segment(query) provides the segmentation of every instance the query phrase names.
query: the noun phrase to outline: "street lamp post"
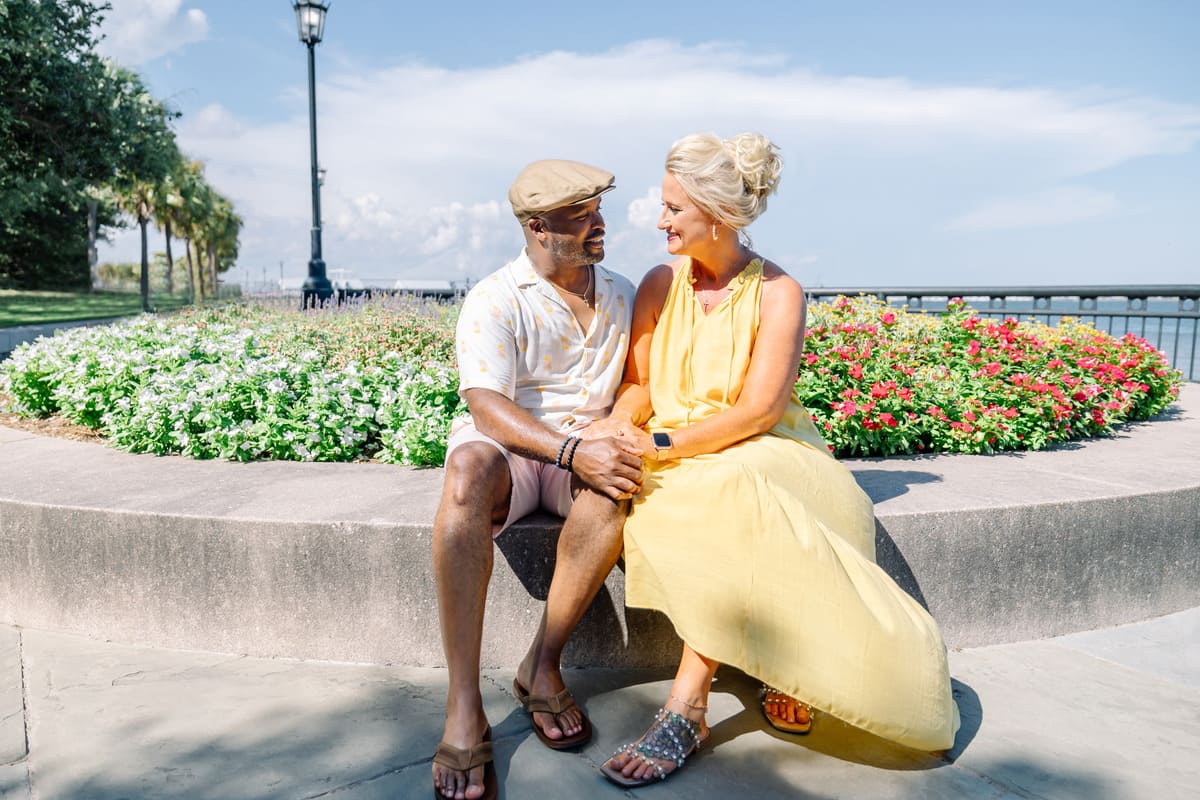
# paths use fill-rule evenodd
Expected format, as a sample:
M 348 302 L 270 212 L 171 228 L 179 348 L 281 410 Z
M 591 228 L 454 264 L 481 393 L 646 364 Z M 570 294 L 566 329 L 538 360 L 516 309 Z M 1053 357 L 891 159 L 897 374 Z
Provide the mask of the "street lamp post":
M 333 288 L 327 277 L 325 263 L 322 258 L 320 200 L 320 187 L 324 171 L 318 167 L 317 144 L 315 82 L 315 47 L 322 39 L 326 14 L 330 4 L 329 0 L 294 0 L 293 5 L 296 15 L 300 40 L 307 46 L 308 60 L 312 209 L 311 256 L 308 266 L 308 275 L 303 285 L 302 308 L 321 306 L 333 295 Z

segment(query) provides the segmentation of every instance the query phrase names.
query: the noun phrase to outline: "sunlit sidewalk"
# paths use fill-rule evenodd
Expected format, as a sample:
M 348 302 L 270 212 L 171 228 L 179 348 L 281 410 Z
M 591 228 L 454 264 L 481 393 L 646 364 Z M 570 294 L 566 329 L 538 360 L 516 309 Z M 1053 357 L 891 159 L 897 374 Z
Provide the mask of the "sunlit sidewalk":
M 956 651 L 950 659 L 963 723 L 955 749 L 945 759 L 895 748 L 822 715 L 809 736 L 797 739 L 767 731 L 755 707 L 756 683 L 737 672 L 721 672 L 712 699 L 713 737 L 708 747 L 668 782 L 625 793 L 603 780 L 595 767 L 623 741 L 640 733 L 666 692 L 667 672 L 574 670 L 567 679 L 596 725 L 596 739 L 579 753 L 553 753 L 538 743 L 508 690 L 512 674 L 493 670 L 484 677 L 485 703 L 495 731 L 498 769 L 507 798 L 1008 798 L 1068 798 L 1118 800 L 1194 798 L 1200 783 L 1200 608 L 1134 625 L 1055 639 Z M 430 758 L 440 734 L 445 670 L 262 659 L 136 647 L 5 626 L 0 634 L 0 798 L 52 800 L 82 798 L 431 798 Z

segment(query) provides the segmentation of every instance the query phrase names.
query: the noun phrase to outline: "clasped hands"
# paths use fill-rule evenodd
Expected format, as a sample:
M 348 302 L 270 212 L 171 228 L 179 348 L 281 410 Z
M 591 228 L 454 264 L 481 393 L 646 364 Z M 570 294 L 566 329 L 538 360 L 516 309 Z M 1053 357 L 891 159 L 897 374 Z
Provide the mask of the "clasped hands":
M 592 423 L 576 433 L 582 440 L 574 464 L 574 472 L 589 486 L 615 500 L 628 499 L 641 490 L 643 454 L 653 454 L 654 448 L 650 435 L 636 426 L 626 417 L 611 416 Z

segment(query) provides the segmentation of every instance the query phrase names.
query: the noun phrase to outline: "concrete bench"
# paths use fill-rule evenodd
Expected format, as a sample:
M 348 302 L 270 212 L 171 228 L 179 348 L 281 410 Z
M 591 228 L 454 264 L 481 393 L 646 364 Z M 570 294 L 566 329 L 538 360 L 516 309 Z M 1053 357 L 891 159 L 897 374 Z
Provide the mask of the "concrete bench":
M 441 487 L 442 471 L 371 464 L 227 463 L 128 454 L 105 447 L 0 428 L 0 622 L 133 643 L 258 655 L 427 666 L 443 664 L 430 562 L 431 525 Z M 1156 421 L 1129 426 L 1116 436 L 1037 453 L 990 456 L 930 456 L 847 462 L 876 505 L 878 560 L 901 585 L 931 610 L 951 646 L 972 646 L 1048 636 L 1139 620 L 1200 604 L 1200 385 L 1189 384 L 1178 404 Z M 484 646 L 484 666 L 513 666 L 533 636 L 551 572 L 559 520 L 535 514 L 498 539 Z M 624 609 L 622 575 L 615 570 L 588 612 L 565 657 L 578 666 L 649 666 L 675 663 L 679 645 L 667 620 L 656 613 Z

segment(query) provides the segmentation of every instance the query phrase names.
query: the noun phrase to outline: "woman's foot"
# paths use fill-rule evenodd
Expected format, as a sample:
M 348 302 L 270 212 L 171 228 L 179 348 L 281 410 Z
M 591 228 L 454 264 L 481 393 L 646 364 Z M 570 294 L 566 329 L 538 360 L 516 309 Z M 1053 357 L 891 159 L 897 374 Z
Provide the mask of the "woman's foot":
M 807 734 L 812 727 L 813 712 L 810 706 L 765 684 L 762 688 L 761 708 L 766 719 L 771 726 L 780 731 L 793 734 Z
M 704 720 L 704 708 L 687 705 L 672 698 L 657 714 L 653 723 L 637 741 L 625 745 L 600 767 L 601 771 L 609 780 L 623 786 L 637 786 L 664 779 L 683 766 L 687 758 L 700 749 L 709 736 L 709 730 Z

